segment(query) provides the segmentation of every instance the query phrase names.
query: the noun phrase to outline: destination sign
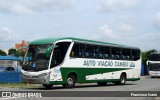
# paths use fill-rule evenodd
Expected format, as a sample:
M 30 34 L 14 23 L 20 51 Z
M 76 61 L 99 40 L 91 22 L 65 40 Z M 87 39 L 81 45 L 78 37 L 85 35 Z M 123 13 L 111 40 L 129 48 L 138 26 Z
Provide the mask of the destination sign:
M 84 60 L 83 66 L 96 66 L 109 67 L 113 67 L 111 66 L 118 67 L 135 67 L 135 63 L 133 62 L 129 62 L 119 61 L 115 61 L 109 60 L 103 61 L 89 60 Z

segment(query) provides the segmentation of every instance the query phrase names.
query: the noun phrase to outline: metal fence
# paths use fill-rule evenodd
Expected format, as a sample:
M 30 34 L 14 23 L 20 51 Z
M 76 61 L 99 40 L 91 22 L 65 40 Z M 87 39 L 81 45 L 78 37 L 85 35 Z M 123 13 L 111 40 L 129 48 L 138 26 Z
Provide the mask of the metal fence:
M 21 73 L 22 72 L 0 72 L 0 83 L 21 83 L 22 82 Z
M 144 75 L 149 75 L 149 70 L 147 66 L 143 66 L 145 65 L 143 63 L 141 66 L 141 73 L 142 77 Z

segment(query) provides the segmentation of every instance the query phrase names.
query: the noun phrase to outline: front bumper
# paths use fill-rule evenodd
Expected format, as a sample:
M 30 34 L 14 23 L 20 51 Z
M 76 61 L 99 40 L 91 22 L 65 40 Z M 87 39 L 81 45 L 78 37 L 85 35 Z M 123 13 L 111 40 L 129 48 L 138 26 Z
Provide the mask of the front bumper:
M 23 73 L 22 78 L 22 79 L 24 83 L 37 84 L 49 84 L 49 79 L 50 79 L 49 75 L 42 77 L 29 75 L 24 75 Z
M 160 71 L 156 71 L 158 72 L 154 71 L 154 72 L 150 71 L 149 73 L 151 77 L 160 77 Z

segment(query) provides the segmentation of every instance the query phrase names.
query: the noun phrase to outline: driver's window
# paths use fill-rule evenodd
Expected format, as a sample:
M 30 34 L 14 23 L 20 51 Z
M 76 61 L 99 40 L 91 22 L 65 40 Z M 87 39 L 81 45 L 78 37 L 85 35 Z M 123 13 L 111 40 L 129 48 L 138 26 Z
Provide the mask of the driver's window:
M 66 54 L 67 51 L 70 44 L 70 42 L 61 42 L 56 44 L 57 48 L 54 49 L 51 63 L 51 68 L 56 66 L 62 63 Z
M 59 64 L 60 62 L 60 55 L 61 55 L 58 49 L 57 51 L 55 48 L 53 55 L 51 63 L 52 66 L 55 66 Z

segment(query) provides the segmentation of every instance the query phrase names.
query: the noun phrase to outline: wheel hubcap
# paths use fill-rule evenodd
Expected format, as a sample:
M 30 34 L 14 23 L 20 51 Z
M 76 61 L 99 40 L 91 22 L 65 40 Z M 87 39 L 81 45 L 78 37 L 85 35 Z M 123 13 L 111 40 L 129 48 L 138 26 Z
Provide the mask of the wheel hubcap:
M 68 78 L 67 81 L 68 84 L 72 85 L 73 84 L 73 80 L 70 78 Z
M 125 78 L 123 76 L 121 79 L 121 83 L 125 83 Z

